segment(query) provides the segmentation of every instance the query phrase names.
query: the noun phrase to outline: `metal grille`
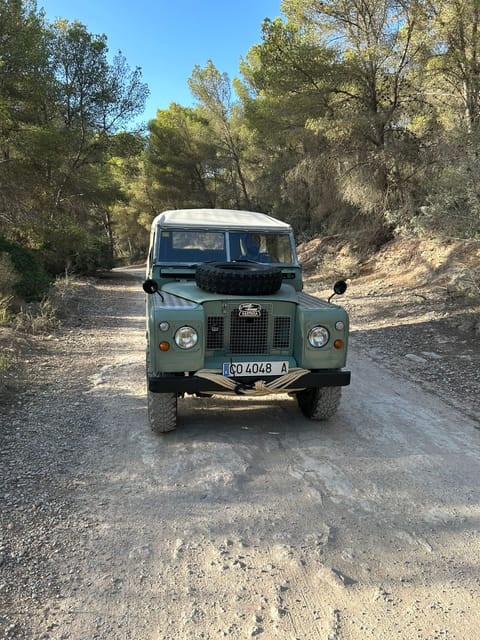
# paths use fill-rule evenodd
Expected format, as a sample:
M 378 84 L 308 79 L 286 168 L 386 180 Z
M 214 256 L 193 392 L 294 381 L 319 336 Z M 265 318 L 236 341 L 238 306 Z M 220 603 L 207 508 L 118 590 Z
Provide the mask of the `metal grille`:
M 224 318 L 221 316 L 212 316 L 207 318 L 207 332 L 206 349 L 222 349 L 224 345 Z
M 275 317 L 274 322 L 273 343 L 272 345 L 274 349 L 288 349 L 290 345 L 290 327 L 291 321 L 290 317 Z
M 231 311 L 230 322 L 230 352 L 233 354 L 263 354 L 267 353 L 268 320 L 269 316 L 268 312 L 264 309 L 262 309 L 260 317 L 240 317 L 238 308 Z
M 291 349 L 291 340 L 292 318 L 288 316 L 272 316 L 272 310 L 271 305 L 264 305 L 258 317 L 240 316 L 239 305 L 228 305 L 227 315 L 207 316 L 206 350 L 224 350 L 229 354 L 266 355 L 272 351 L 287 351 Z

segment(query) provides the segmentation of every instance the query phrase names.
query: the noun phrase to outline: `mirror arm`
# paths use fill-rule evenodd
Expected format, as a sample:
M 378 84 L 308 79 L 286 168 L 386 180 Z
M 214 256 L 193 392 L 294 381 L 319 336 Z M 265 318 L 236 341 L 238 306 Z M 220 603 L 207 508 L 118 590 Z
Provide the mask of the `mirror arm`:
M 334 289 L 332 294 L 331 295 L 328 299 L 328 303 L 331 303 L 330 302 L 334 296 L 339 295 L 343 295 L 347 289 L 347 285 L 345 281 L 341 280 L 336 282 L 333 289 Z

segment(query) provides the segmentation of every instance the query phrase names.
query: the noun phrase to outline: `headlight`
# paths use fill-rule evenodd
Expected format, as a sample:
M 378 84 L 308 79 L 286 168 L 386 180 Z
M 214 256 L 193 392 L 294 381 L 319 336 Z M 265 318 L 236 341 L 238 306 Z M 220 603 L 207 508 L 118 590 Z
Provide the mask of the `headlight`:
M 175 342 L 177 346 L 183 349 L 191 349 L 197 344 L 198 340 L 198 335 L 195 329 L 191 327 L 187 326 L 183 326 L 176 331 L 175 336 Z
M 323 347 L 328 343 L 329 339 L 329 332 L 325 327 L 321 326 L 315 326 L 309 331 L 308 336 L 308 340 L 311 346 L 317 348 Z

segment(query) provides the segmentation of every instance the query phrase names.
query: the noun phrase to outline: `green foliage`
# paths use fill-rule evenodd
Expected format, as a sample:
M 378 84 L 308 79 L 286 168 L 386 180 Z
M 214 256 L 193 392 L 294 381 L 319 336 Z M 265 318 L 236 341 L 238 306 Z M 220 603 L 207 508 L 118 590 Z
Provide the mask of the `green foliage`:
M 435 168 L 435 173 L 429 176 L 424 203 L 414 221 L 416 226 L 415 231 L 422 233 L 432 231 L 444 237 L 457 238 L 480 238 L 480 191 L 477 178 L 480 170 L 480 143 L 478 130 L 476 136 L 463 132 L 456 131 L 453 136 L 444 158 L 440 158 Z
M 196 65 L 189 80 L 189 86 L 192 93 L 198 102 L 198 109 L 206 118 L 213 134 L 213 142 L 216 146 L 218 159 L 223 170 L 219 172 L 224 186 L 228 186 L 221 195 L 225 207 L 231 200 L 231 206 L 250 209 L 252 204 L 243 163 L 244 149 L 242 137 L 239 127 L 241 120 L 240 107 L 233 99 L 230 81 L 228 74 L 219 72 L 210 59 L 204 68 Z
M 151 221 L 158 209 L 163 208 L 159 202 L 157 207 L 153 200 L 154 196 L 151 186 L 147 180 L 144 169 L 143 146 L 140 146 L 135 154 L 124 157 L 118 157 L 114 159 L 112 170 L 117 181 L 121 187 L 124 197 L 112 205 L 110 212 L 113 246 L 116 258 L 133 264 L 144 259 L 148 252 L 150 227 Z
M 113 155 L 127 157 L 138 152 L 139 137 L 121 130 L 143 107 L 149 89 L 142 82 L 140 69 L 131 70 L 120 53 L 109 62 L 106 36 L 91 35 L 83 24 L 61 20 L 52 25 L 46 24 L 43 14 L 37 11 L 35 2 L 0 0 L 0 184 L 0 234 L 36 250 L 42 257 L 51 273 L 60 273 L 66 269 L 87 272 L 111 266 L 114 241 L 111 214 L 113 204 L 125 198 L 114 176 L 111 164 Z
M 50 284 L 48 276 L 43 267 L 39 259 L 29 250 L 17 244 L 0 237 L 0 255 L 7 254 L 15 271 L 15 282 L 11 288 L 14 293 L 20 298 L 27 301 L 32 300 L 39 300 L 44 296 Z
M 111 246 L 106 234 L 97 235 L 94 228 L 66 221 L 63 225 L 51 224 L 49 237 L 44 242 L 42 249 L 46 267 L 51 274 L 73 273 L 82 274 L 93 274 L 98 270 L 107 270 L 113 268 L 114 264 Z
M 429 87 L 432 93 L 432 101 L 441 104 L 446 125 L 464 126 L 470 133 L 477 129 L 480 123 L 480 4 L 475 0 L 441 0 L 431 7 L 432 14 L 431 25 L 433 45 L 433 54 L 427 63 Z
M 11 303 L 14 301 L 14 286 L 18 283 L 20 275 L 16 271 L 9 254 L 0 252 L 0 326 L 6 324 L 10 314 Z
M 196 110 L 172 104 L 168 110 L 158 110 L 156 119 L 149 123 L 150 136 L 146 154 L 147 166 L 147 174 L 154 200 L 166 208 L 177 208 L 181 206 L 215 206 L 215 180 L 217 169 L 216 149 L 211 140 L 213 133 L 207 119 Z
M 9 254 L 6 252 L 0 252 L 0 296 L 5 297 L 13 293 L 13 288 L 18 282 L 20 278 L 19 274 L 15 269 L 15 267 Z M 0 237 L 0 247 L 2 240 Z
M 359 234 L 377 245 L 393 233 L 439 233 L 461 237 L 479 236 L 480 197 L 477 186 L 480 127 L 480 5 L 477 0 L 283 0 L 281 17 L 263 21 L 262 40 L 248 51 L 233 82 L 209 60 L 203 68 L 196 64 L 188 81 L 196 106 L 171 105 L 150 122 L 147 135 L 124 129 L 142 110 L 148 91 L 139 69 L 131 70 L 121 54 L 109 59 L 106 36 L 91 34 L 83 23 L 61 20 L 49 25 L 33 0 L 0 0 L 0 235 L 36 251 L 52 274 L 70 271 L 91 273 L 111 266 L 113 257 L 140 261 L 147 251 L 149 223 L 159 210 L 180 207 L 256 208 L 291 222 L 300 234 Z

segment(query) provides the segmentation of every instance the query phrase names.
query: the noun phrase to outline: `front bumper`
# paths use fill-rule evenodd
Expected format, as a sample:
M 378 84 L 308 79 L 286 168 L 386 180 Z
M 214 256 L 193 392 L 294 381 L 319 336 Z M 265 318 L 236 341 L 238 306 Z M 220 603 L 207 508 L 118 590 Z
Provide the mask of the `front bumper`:
M 179 375 L 168 375 L 164 376 L 148 376 L 148 390 L 156 393 L 169 393 L 174 392 L 182 394 L 186 393 L 190 394 L 206 392 L 212 392 L 225 393 L 225 387 L 212 380 L 193 375 L 189 376 Z M 305 374 L 285 387 L 284 391 L 318 387 L 346 386 L 350 384 L 351 371 L 335 370 L 316 370 Z M 277 377 L 243 377 L 241 378 L 228 378 L 238 383 L 236 393 L 241 395 L 244 390 L 253 385 L 259 380 L 272 381 Z

